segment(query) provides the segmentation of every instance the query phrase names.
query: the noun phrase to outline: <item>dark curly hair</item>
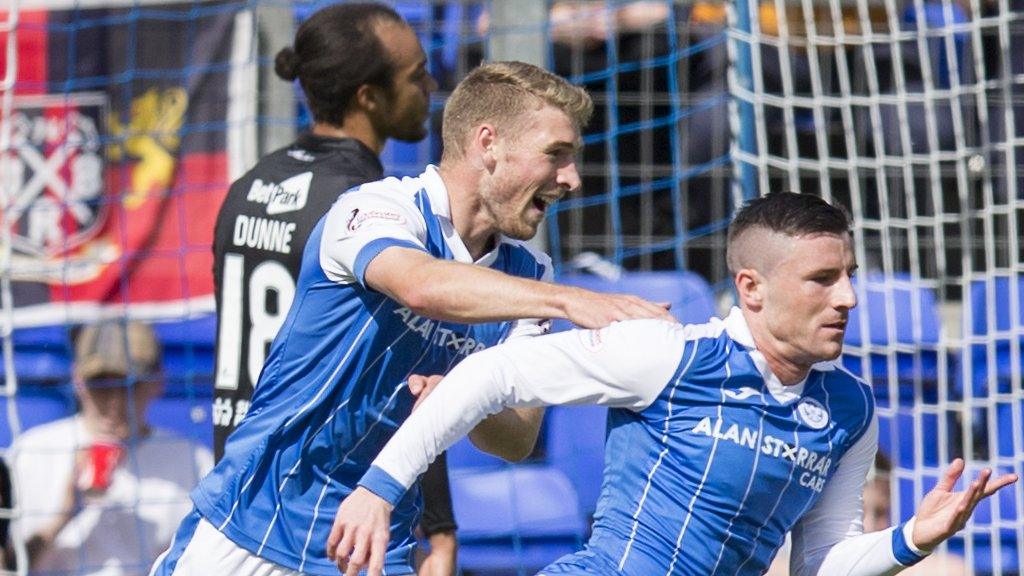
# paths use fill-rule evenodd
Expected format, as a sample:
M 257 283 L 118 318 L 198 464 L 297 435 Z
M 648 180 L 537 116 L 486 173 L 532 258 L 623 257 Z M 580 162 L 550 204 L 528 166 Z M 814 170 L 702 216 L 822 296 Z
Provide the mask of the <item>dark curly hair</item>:
M 341 125 L 351 100 L 359 86 L 367 84 L 390 88 L 395 70 L 388 51 L 376 32 L 378 25 L 383 22 L 405 23 L 401 16 L 388 6 L 375 3 L 346 3 L 329 6 L 314 13 L 298 29 L 293 47 L 287 47 L 280 50 L 275 59 L 275 71 L 280 78 L 290 81 L 298 79 L 306 96 L 307 102 L 315 121 L 337 126 Z

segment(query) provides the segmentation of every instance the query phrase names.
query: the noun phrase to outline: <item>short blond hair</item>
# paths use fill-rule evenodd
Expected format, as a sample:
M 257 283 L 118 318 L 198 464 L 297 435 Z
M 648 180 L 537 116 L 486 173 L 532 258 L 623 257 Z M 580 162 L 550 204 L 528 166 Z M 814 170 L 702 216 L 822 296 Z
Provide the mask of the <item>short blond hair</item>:
M 458 159 L 463 156 L 465 141 L 471 130 L 483 123 L 490 122 L 500 129 L 514 126 L 520 115 L 531 109 L 538 109 L 545 103 L 564 112 L 579 129 L 587 125 L 593 112 L 593 101 L 584 89 L 571 84 L 563 78 L 534 65 L 516 61 L 485 63 L 469 73 L 458 85 L 447 102 L 444 110 L 442 133 L 444 149 L 443 159 Z

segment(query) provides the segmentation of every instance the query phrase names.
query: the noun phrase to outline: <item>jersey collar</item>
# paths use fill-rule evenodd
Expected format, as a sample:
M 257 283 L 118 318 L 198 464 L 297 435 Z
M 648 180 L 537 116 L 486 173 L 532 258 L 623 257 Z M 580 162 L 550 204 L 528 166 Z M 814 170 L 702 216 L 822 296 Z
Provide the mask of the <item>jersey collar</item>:
M 484 266 L 490 266 L 497 258 L 500 246 L 504 240 L 503 236 L 498 236 L 493 248 L 480 258 L 474 261 L 463 241 L 455 230 L 451 217 L 450 199 L 445 185 L 435 165 L 428 165 L 420 178 L 422 185 L 425 190 L 431 205 L 432 212 L 438 217 L 446 242 L 456 261 L 464 263 L 471 263 Z
M 836 361 L 826 361 L 817 363 L 812 366 L 807 378 L 795 385 L 786 386 L 771 372 L 763 355 L 756 347 L 748 325 L 739 307 L 733 307 L 724 321 L 727 332 L 731 339 L 745 348 L 765 382 L 767 389 L 778 402 L 785 404 L 799 399 L 802 395 L 808 379 L 813 372 L 831 371 L 836 368 Z

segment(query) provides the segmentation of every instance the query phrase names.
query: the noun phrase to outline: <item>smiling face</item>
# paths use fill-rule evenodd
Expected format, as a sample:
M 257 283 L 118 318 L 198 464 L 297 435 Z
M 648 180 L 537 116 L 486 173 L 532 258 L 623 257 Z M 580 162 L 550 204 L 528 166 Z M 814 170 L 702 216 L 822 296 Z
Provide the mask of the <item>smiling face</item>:
M 534 236 L 549 206 L 570 191 L 580 187 L 580 178 L 576 163 L 576 155 L 580 146 L 579 130 L 565 113 L 549 105 L 543 105 L 540 109 L 525 111 L 514 125 L 516 133 L 497 134 L 491 152 L 495 161 L 492 175 L 481 184 L 481 199 L 484 209 L 490 216 L 497 231 L 513 239 L 528 240 Z
M 814 363 L 837 358 L 841 352 L 849 311 L 857 304 L 851 278 L 857 267 L 849 234 L 838 235 L 825 233 L 794 237 L 768 232 L 772 239 L 764 244 L 764 250 L 775 253 L 764 270 L 757 273 L 759 277 L 760 313 L 766 330 L 778 349 L 773 352 L 792 364 L 808 368 Z

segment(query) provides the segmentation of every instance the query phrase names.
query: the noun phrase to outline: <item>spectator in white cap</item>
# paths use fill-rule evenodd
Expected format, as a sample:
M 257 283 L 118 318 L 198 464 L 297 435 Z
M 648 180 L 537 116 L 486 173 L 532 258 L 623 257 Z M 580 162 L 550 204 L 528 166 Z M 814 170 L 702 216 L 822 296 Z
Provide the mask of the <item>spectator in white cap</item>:
M 75 339 L 74 390 L 79 406 L 78 414 L 27 430 L 12 446 L 9 462 L 22 516 L 13 524 L 12 535 L 25 543 L 32 572 L 42 574 L 52 572 L 112 576 L 145 574 L 155 557 L 169 544 L 179 520 L 192 508 L 187 492 L 213 465 L 210 451 L 172 433 L 149 425 L 146 414 L 150 403 L 162 393 L 163 384 L 160 372 L 160 346 L 150 326 L 140 323 L 107 322 L 82 328 Z

